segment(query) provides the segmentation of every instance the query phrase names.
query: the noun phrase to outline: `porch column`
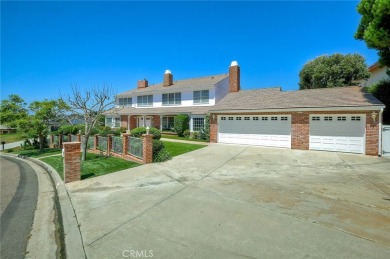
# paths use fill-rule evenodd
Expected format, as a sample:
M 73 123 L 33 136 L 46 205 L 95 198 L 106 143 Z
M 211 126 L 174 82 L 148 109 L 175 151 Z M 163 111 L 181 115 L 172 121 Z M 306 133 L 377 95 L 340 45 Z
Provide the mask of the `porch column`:
M 163 128 L 162 127 L 162 117 L 164 116 L 160 115 L 160 130 L 161 132 Z
M 193 117 L 191 116 L 189 116 L 189 128 L 190 132 L 193 132 Z
M 145 124 L 146 118 L 145 114 L 144 116 L 143 114 L 143 126 L 141 127 L 146 127 L 146 122 Z
M 130 115 L 128 115 L 128 123 L 127 127 L 128 125 L 127 130 L 131 130 L 130 127 Z

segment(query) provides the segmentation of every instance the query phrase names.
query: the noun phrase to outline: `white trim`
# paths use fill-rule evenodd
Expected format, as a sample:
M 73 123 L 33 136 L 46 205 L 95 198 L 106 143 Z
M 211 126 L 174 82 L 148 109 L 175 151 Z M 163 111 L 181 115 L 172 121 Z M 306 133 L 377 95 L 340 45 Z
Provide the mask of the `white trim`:
M 378 131 L 379 129 L 378 138 L 379 138 L 378 141 L 379 142 L 378 145 L 378 156 L 382 156 L 383 155 L 382 148 L 382 123 L 383 113 L 384 109 L 382 108 L 379 113 L 379 127 Z
M 289 112 L 310 111 L 352 111 L 373 110 L 378 110 L 383 109 L 386 107 L 382 105 L 378 106 L 380 105 L 376 106 L 366 106 L 352 107 L 348 106 L 342 107 L 337 107 L 315 108 L 293 108 L 277 109 L 273 109 L 251 110 L 247 109 L 239 110 L 230 109 L 224 110 L 211 110 L 208 112 L 213 113 L 252 113 L 273 112 Z

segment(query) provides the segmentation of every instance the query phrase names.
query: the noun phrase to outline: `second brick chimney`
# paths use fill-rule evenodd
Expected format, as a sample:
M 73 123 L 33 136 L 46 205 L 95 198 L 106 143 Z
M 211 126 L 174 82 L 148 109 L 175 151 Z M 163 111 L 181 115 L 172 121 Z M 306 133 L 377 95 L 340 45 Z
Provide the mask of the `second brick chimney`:
M 165 87 L 169 86 L 173 84 L 173 75 L 172 75 L 170 70 L 166 70 L 164 74 L 163 86 Z
M 229 69 L 229 92 L 236 92 L 240 91 L 240 68 L 237 61 L 232 61 L 230 66 Z
M 144 88 L 148 87 L 148 81 L 145 79 L 141 80 L 139 80 L 138 83 L 138 88 Z

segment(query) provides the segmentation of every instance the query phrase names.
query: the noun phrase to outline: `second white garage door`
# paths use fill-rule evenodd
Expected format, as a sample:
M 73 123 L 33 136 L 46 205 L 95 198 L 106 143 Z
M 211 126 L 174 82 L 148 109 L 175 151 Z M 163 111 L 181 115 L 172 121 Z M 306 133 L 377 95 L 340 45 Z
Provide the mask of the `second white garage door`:
M 239 144 L 254 145 L 278 147 L 286 147 L 291 148 L 291 116 L 244 116 L 246 115 L 234 116 L 228 115 L 226 116 L 218 116 L 218 142 L 222 143 Z
M 365 115 L 310 115 L 310 150 L 317 150 L 334 151 L 356 153 L 364 154 L 365 140 Z

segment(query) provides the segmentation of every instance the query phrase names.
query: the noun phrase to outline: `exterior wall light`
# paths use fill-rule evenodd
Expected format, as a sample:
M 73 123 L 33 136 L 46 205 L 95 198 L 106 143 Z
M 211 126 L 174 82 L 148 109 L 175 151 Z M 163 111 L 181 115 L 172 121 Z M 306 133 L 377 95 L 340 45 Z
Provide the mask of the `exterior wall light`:
M 371 117 L 374 123 L 375 122 L 376 122 L 377 113 L 373 112 L 372 111 Z

